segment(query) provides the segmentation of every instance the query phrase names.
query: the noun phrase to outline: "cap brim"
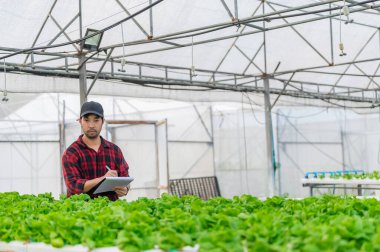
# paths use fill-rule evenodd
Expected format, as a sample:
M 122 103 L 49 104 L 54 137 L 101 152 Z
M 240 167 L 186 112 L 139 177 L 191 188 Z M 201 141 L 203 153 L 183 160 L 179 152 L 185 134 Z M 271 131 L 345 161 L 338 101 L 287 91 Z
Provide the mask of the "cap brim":
M 104 116 L 98 112 L 96 111 L 86 111 L 84 112 L 79 116 L 82 117 L 89 114 L 94 114 L 100 117 L 104 118 Z

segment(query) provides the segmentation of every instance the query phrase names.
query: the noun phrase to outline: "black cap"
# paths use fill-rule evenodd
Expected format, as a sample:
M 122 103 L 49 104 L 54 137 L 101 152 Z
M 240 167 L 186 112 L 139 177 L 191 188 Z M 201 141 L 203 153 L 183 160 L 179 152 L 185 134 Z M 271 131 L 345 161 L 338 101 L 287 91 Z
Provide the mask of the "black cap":
M 82 117 L 88 114 L 94 114 L 99 116 L 100 117 L 104 118 L 104 113 L 103 108 L 101 104 L 93 101 L 89 101 L 91 102 L 87 102 L 83 103 L 82 107 L 81 108 L 80 117 Z

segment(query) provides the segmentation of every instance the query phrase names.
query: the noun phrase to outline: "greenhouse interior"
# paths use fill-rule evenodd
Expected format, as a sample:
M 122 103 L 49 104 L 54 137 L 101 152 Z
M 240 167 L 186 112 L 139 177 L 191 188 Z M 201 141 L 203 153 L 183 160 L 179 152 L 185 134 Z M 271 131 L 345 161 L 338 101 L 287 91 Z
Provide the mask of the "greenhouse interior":
M 380 0 L 374 0 L 120 0 L 2 0 L 0 4 L 0 148 L 2 163 L 0 167 L 0 251 L 92 251 L 96 252 L 141 251 L 380 251 Z M 114 202 L 102 197 L 91 198 L 85 193 L 69 196 L 61 157 L 83 132 L 81 106 L 88 101 L 100 102 L 105 112 L 100 135 L 120 148 L 133 178 L 126 195 Z

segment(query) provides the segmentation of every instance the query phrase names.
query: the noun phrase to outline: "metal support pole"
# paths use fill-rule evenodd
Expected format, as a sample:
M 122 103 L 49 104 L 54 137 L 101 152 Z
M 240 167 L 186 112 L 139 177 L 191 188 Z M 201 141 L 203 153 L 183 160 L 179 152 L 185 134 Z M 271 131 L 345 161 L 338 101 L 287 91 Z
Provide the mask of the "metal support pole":
M 156 186 L 157 190 L 157 197 L 158 199 L 161 195 L 161 183 L 160 176 L 159 159 L 159 155 L 158 138 L 158 128 L 157 124 L 154 124 L 154 131 L 155 149 L 155 153 L 156 159 L 155 157 L 156 165 L 156 174 L 157 182 Z
M 79 69 L 79 84 L 80 102 L 80 106 L 85 102 L 87 101 L 87 92 L 86 73 L 86 63 L 84 62 L 86 58 L 84 54 L 81 54 L 77 57 L 79 57 L 79 65 L 81 66 Z
M 79 0 L 79 27 L 80 37 L 81 39 L 83 34 L 82 27 L 82 0 Z
M 279 144 L 280 142 L 280 137 L 279 133 L 280 131 L 279 127 L 280 121 L 280 109 L 278 109 L 276 115 L 276 128 L 277 152 L 277 164 L 281 164 L 280 163 L 280 148 Z M 280 165 L 277 168 L 277 178 L 278 194 L 281 195 L 282 195 L 281 177 L 281 174 Z
M 83 103 L 87 101 L 87 93 L 86 74 L 86 64 L 85 62 L 86 58 L 84 53 L 83 55 L 83 46 L 81 42 L 80 48 L 80 52 L 78 56 L 79 64 L 80 68 L 79 69 L 79 83 L 80 103 L 80 108 Z M 81 39 L 83 34 L 82 27 L 82 0 L 79 0 L 79 27 L 80 37 Z
M 341 141 L 342 158 L 342 165 L 343 167 L 342 166 L 343 175 L 346 169 L 345 159 L 344 142 L 344 133 L 341 129 L 340 133 Z M 346 185 L 344 185 L 344 192 L 345 196 L 347 194 Z
M 235 13 L 235 20 L 238 20 L 239 16 L 238 18 L 238 1 L 236 0 L 234 1 Z
M 245 118 L 244 105 L 244 93 L 242 93 L 242 114 L 243 130 L 244 148 L 244 167 L 245 175 L 246 181 L 245 179 L 245 184 L 247 191 L 246 193 L 250 194 L 250 189 L 248 183 L 248 156 L 247 145 L 246 126 Z M 248 97 L 248 94 L 247 95 Z M 243 183 L 242 184 L 243 186 Z
M 266 23 L 264 20 L 262 23 L 263 29 L 264 27 L 263 34 L 263 42 L 264 58 L 264 72 L 267 73 L 268 73 L 267 70 L 267 55 L 266 38 L 266 30 L 265 32 L 266 27 Z M 262 7 L 263 15 L 265 15 L 265 4 L 263 4 Z
M 66 147 L 66 143 L 65 136 L 66 138 L 65 131 L 65 113 L 66 111 L 65 100 L 63 100 L 62 119 L 60 118 L 59 103 L 59 97 L 58 99 L 58 115 L 59 121 L 62 120 L 60 124 L 59 125 L 59 131 L 60 135 L 59 139 L 60 149 L 60 156 L 61 158 L 63 154 Z M 61 193 L 65 193 L 65 188 L 63 174 L 63 168 L 61 163 L 60 182 Z
M 340 135 L 342 150 L 342 159 L 343 169 L 342 167 L 343 172 L 346 171 L 345 155 L 344 152 L 344 134 L 342 130 L 340 131 Z
M 168 136 L 168 120 L 169 119 L 165 118 L 165 138 L 166 144 L 165 142 L 166 148 L 166 164 L 167 180 L 167 184 L 168 188 L 167 189 L 169 193 L 170 191 L 170 184 L 169 182 L 170 178 L 169 161 L 169 148 L 168 143 L 169 145 Z
M 149 9 L 149 13 L 150 19 L 149 19 L 150 21 L 150 38 L 153 38 L 153 12 L 152 8 Z M 152 5 L 152 0 L 149 0 L 149 4 Z
M 330 28 L 329 26 L 330 36 L 330 45 L 331 59 L 331 63 L 333 66 L 334 62 L 334 53 L 333 36 L 333 32 L 332 17 L 330 17 L 329 20 L 329 24 Z M 332 11 L 330 10 L 330 15 L 332 15 Z M 330 2 L 329 7 L 331 9 L 331 4 Z
M 216 176 L 216 168 L 215 153 L 214 130 L 213 117 L 212 104 L 210 107 L 210 117 L 211 133 L 211 141 L 213 156 L 213 175 Z
M 271 108 L 270 97 L 269 84 L 269 80 L 268 78 L 264 78 L 264 86 L 265 90 L 264 94 L 265 104 L 265 113 L 266 131 L 267 153 L 268 175 L 268 196 L 270 197 L 274 195 L 274 174 L 273 153 L 273 140 L 272 142 L 273 136 L 272 124 L 271 115 Z
M 65 71 L 68 72 L 68 58 L 67 57 L 63 58 L 65 59 Z

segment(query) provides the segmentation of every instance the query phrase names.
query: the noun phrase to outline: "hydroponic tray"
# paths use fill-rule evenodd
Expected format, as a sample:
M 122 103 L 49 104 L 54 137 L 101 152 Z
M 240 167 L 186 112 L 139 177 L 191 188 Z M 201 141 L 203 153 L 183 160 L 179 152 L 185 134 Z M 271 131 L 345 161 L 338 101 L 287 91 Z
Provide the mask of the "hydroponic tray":
M 326 184 L 335 185 L 380 185 L 380 180 L 374 179 L 354 179 L 356 178 L 350 179 L 346 179 L 340 178 L 336 179 L 332 178 L 304 178 L 300 181 L 305 185 L 310 184 L 321 184 L 328 185 Z

